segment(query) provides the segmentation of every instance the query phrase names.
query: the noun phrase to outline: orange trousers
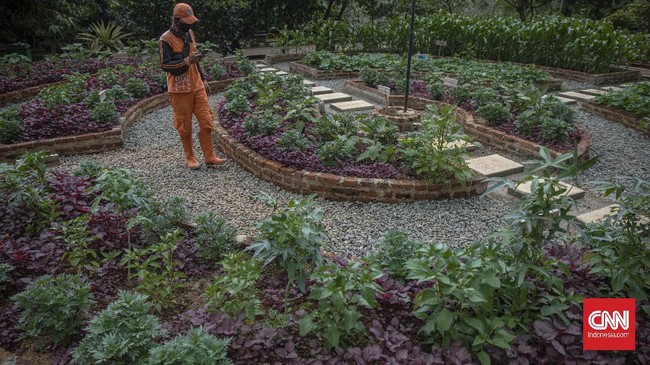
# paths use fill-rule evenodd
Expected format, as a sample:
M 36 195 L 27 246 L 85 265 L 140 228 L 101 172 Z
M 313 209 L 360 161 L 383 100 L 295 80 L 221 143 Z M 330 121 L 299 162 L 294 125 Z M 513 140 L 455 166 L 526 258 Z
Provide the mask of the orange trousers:
M 210 108 L 208 97 L 206 92 L 203 88 L 197 91 L 186 93 L 169 93 L 170 102 L 173 109 L 173 115 L 174 127 L 178 132 L 181 139 L 186 138 L 191 138 L 192 134 L 192 115 L 195 115 L 198 121 L 200 132 L 209 132 L 210 136 L 214 128 L 213 124 L 214 116 Z

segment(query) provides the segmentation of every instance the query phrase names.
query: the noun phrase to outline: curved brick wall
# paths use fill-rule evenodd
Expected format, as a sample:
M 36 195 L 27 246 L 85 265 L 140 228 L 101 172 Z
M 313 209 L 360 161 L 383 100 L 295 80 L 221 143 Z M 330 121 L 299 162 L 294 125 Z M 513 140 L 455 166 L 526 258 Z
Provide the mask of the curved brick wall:
M 512 152 L 522 155 L 535 158 L 539 156 L 540 145 L 534 142 L 528 141 L 519 137 L 488 127 L 484 119 L 473 113 L 457 107 L 456 112 L 458 122 L 463 125 L 465 132 L 477 141 L 495 148 Z M 375 101 L 384 103 L 380 100 L 385 100 L 385 96 L 376 89 L 367 86 L 357 80 L 347 80 L 343 91 Z M 580 131 L 582 137 L 578 145 L 578 152 L 581 159 L 587 158 L 591 141 L 589 134 L 582 126 L 576 124 L 576 128 Z M 428 105 L 446 105 L 442 102 L 422 98 L 409 96 L 408 107 L 415 109 L 422 110 Z M 390 97 L 390 105 L 400 106 L 404 104 L 404 96 L 394 95 Z M 556 156 L 563 152 L 551 150 L 551 155 Z
M 650 136 L 650 127 L 644 128 L 640 125 L 641 117 L 637 115 L 615 108 L 609 107 L 591 102 L 590 100 L 585 102 L 580 102 L 579 105 L 581 109 L 600 116 L 612 121 L 614 121 L 636 130 L 643 132 L 646 136 Z
M 123 146 L 123 137 L 135 122 L 145 115 L 169 105 L 169 98 L 167 92 L 141 100 L 131 107 L 121 115 L 119 125 L 108 131 L 72 136 L 61 137 L 50 139 L 26 142 L 8 145 L 0 145 L 0 160 L 10 161 L 14 160 L 25 152 L 46 151 L 50 154 L 74 155 L 95 153 L 118 149 Z M 209 83 L 213 92 L 222 91 L 235 80 L 230 78 L 229 80 L 213 81 Z
M 42 89 L 59 84 L 67 82 L 66 80 L 52 83 L 44 84 L 31 87 L 2 94 L 0 94 L 0 107 L 2 107 L 9 104 L 22 102 L 32 98 L 38 94 Z
M 312 172 L 289 167 L 268 159 L 264 157 L 232 138 L 224 128 L 217 124 L 215 128 L 215 136 L 220 149 L 232 159 L 259 178 L 273 183 L 287 190 L 302 194 L 314 194 L 332 200 L 348 200 L 366 202 L 374 202 L 393 203 L 424 200 L 466 197 L 483 193 L 487 187 L 486 177 L 473 177 L 464 187 L 457 183 L 449 185 L 430 184 L 423 180 L 406 180 L 348 177 L 328 173 Z

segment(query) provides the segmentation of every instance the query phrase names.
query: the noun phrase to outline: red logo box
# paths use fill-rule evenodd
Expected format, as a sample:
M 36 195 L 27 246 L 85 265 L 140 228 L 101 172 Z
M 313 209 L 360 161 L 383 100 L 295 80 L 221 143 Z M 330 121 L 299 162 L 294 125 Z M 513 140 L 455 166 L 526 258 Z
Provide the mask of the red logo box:
M 635 350 L 635 298 L 583 298 L 583 350 Z

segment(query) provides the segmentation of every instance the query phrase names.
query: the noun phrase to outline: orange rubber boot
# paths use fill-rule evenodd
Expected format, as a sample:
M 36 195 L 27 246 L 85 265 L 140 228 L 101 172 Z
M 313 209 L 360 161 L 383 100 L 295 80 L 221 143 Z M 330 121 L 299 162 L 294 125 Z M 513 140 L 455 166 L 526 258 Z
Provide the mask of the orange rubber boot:
M 191 170 L 198 170 L 200 167 L 200 163 L 195 157 L 193 152 L 192 139 L 190 134 L 190 137 L 181 137 L 182 146 L 186 157 L 186 161 L 187 167 Z
M 199 140 L 201 148 L 203 153 L 206 166 L 211 167 L 215 167 L 224 163 L 227 159 L 222 159 L 217 157 L 214 152 L 213 144 L 212 139 L 212 132 L 208 129 L 199 131 Z

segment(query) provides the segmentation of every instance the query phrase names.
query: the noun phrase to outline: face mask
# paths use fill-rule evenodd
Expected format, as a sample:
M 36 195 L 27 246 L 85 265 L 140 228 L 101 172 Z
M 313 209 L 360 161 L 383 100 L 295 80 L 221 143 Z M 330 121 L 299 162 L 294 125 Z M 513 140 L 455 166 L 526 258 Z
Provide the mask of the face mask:
M 191 24 L 187 24 L 180 22 L 179 23 L 179 28 L 182 32 L 186 33 L 187 32 L 191 29 L 192 25 Z

